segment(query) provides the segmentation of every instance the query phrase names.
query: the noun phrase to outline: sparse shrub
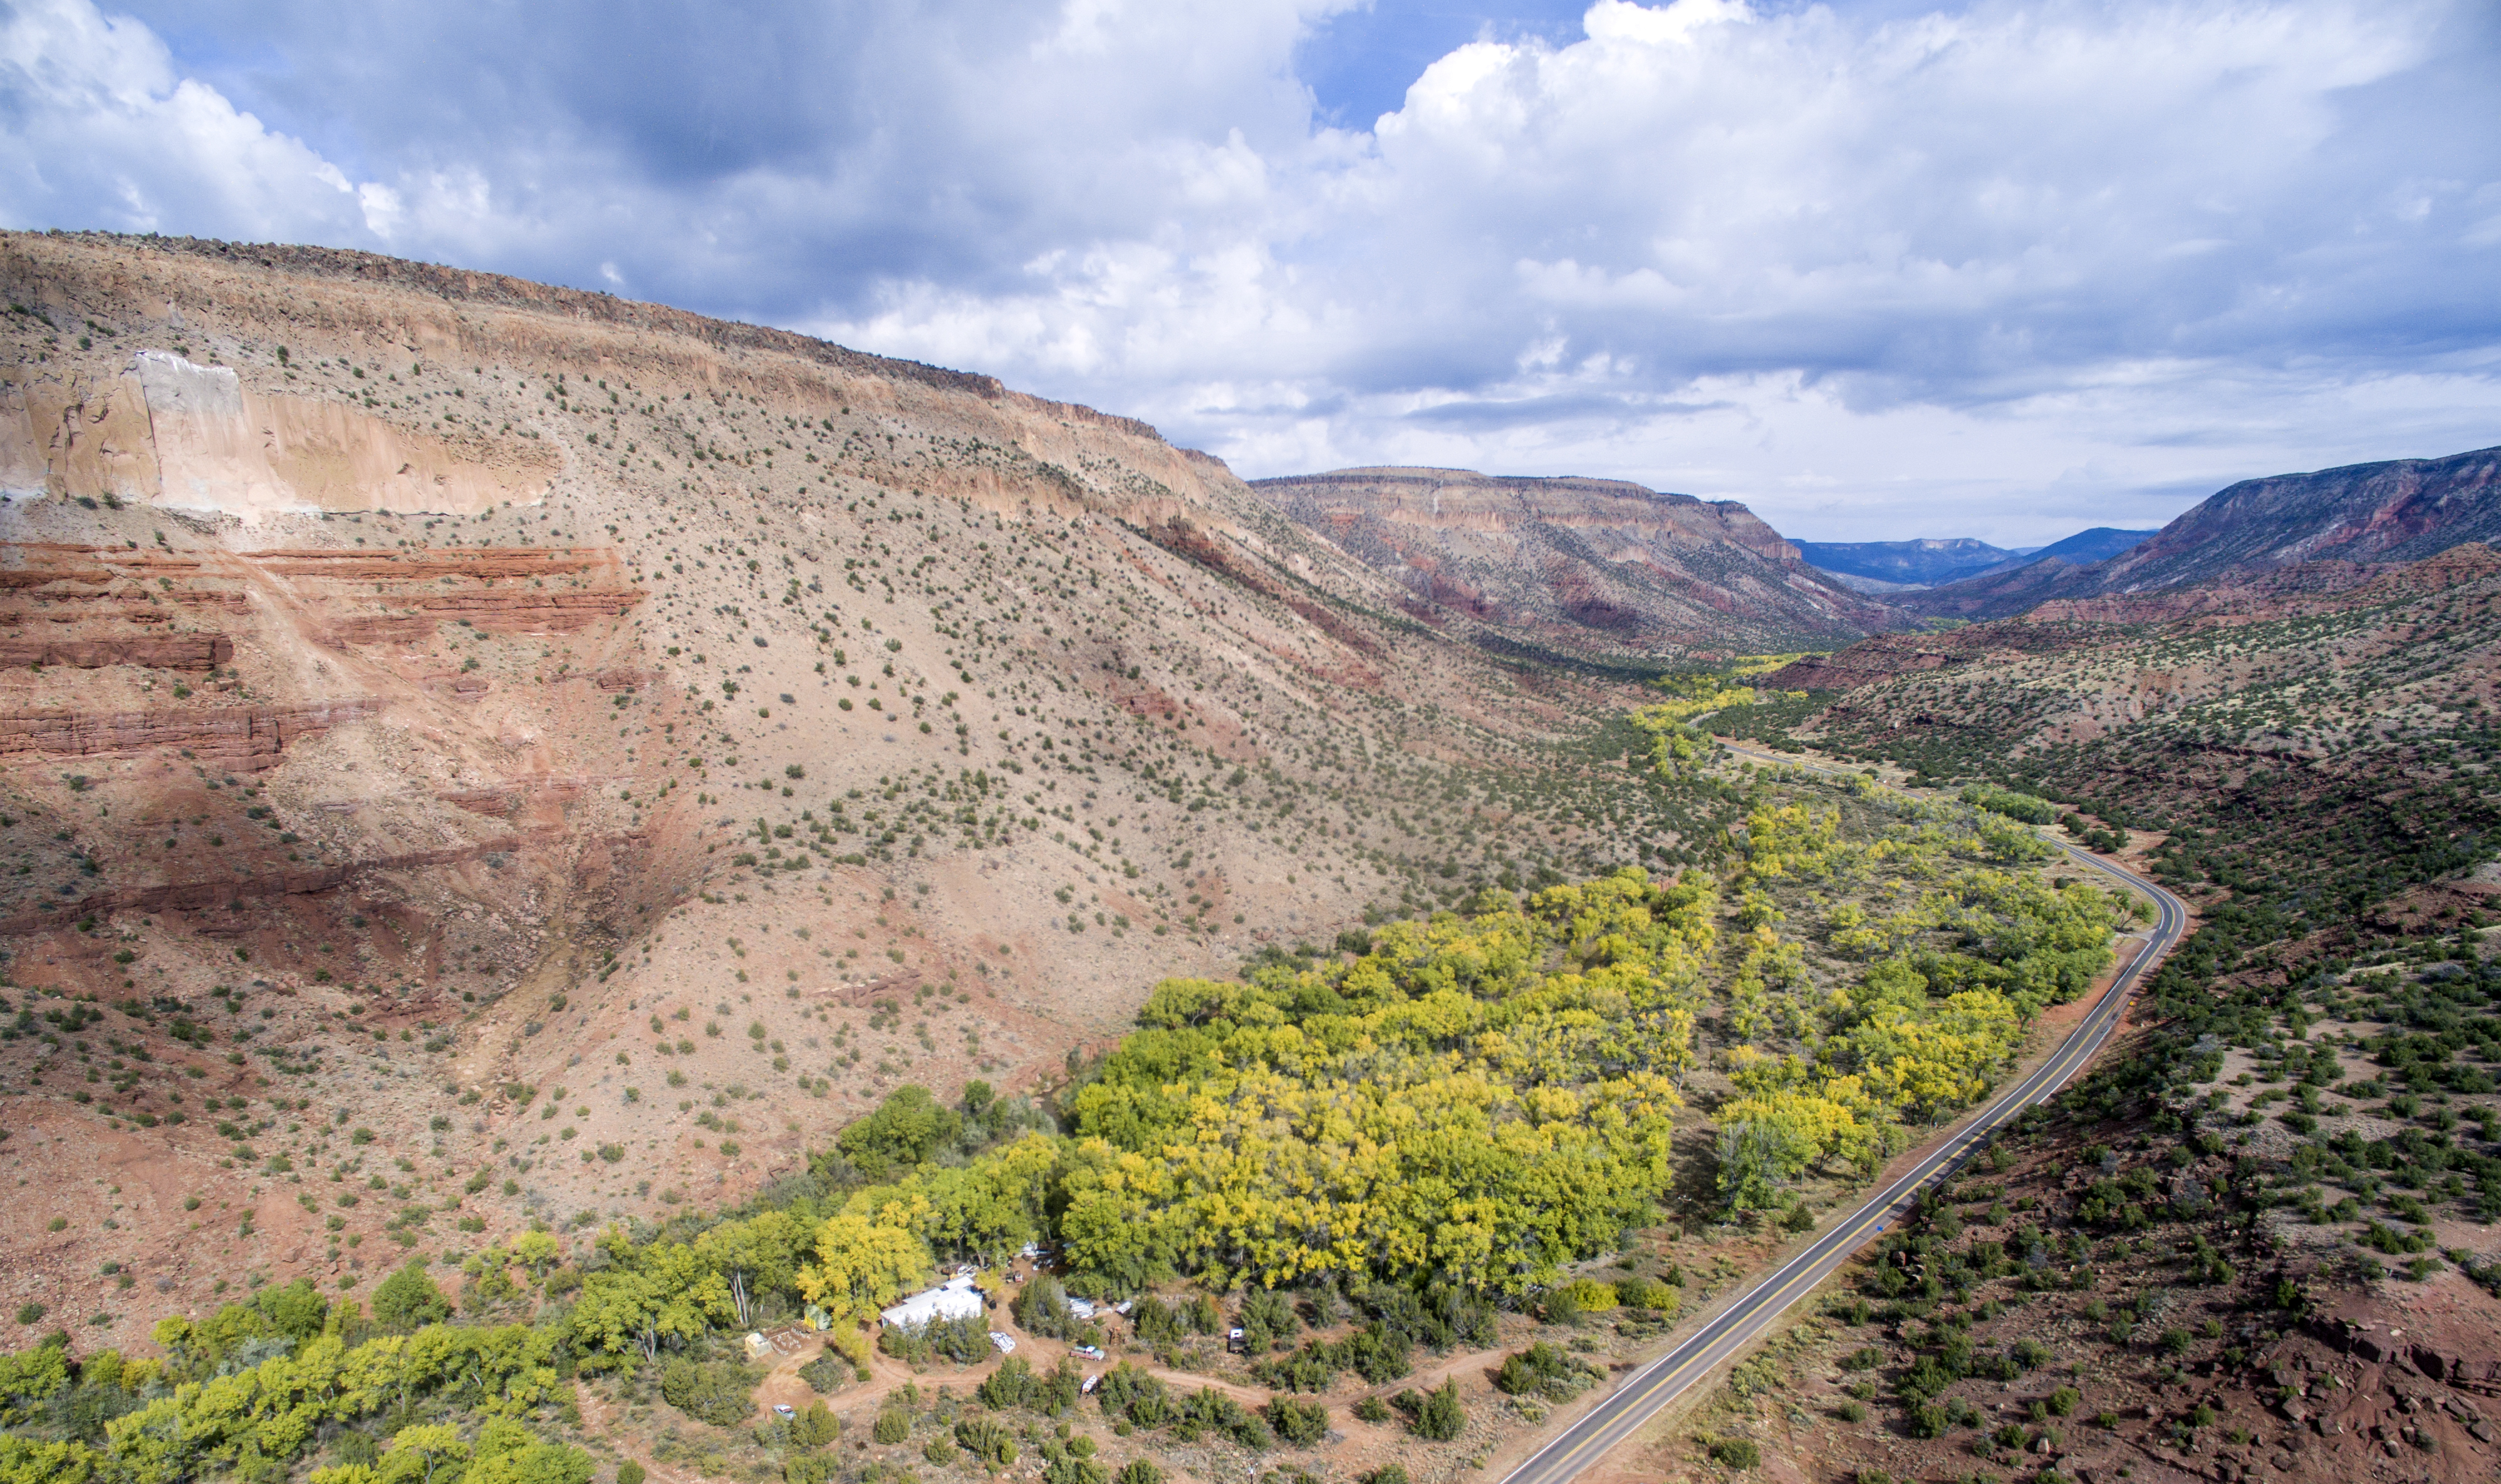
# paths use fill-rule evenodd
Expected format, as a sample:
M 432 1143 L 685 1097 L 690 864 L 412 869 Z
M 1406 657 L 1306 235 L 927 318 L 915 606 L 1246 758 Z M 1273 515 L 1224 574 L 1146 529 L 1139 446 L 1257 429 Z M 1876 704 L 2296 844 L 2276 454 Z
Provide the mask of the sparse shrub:
M 829 1350 L 799 1367 L 796 1374 L 817 1394 L 832 1393 L 850 1380 L 851 1368 L 849 1362 Z
M 1012 1432 L 996 1420 L 985 1416 L 973 1415 L 957 1419 L 953 1431 L 954 1441 L 987 1470 L 994 1471 L 1013 1466 L 1017 1459 L 1017 1451 Z
M 1442 1441 L 1455 1439 L 1465 1429 L 1466 1415 L 1460 1401 L 1455 1380 L 1451 1380 L 1421 1398 L 1411 1424 L 1415 1435 L 1427 1440 Z
M 1760 1448 L 1752 1440 L 1741 1438 L 1720 1438 L 1710 1443 L 1709 1452 L 1713 1460 L 1727 1468 L 1739 1469 L 1750 1469 L 1759 1467 L 1761 1460 Z

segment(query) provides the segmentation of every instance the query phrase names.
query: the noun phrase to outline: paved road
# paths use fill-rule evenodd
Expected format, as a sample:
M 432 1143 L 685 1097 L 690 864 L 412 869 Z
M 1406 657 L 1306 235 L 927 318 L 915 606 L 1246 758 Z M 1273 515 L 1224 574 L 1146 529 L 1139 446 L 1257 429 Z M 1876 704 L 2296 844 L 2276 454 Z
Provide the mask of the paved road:
M 2179 940 L 2187 920 L 2184 904 L 2159 886 L 2062 841 L 2051 841 L 2080 863 L 2144 892 L 2157 904 L 2158 916 L 2150 940 L 2045 1064 L 2007 1091 L 1946 1143 L 1874 1196 L 1661 1359 L 1636 1373 L 1606 1400 L 1510 1474 L 1503 1484 L 1565 1484 L 1648 1422 L 1656 1412 L 1748 1345 L 1778 1316 L 1912 1205 L 1920 1190 L 1951 1175 L 2001 1127 L 2026 1107 L 2050 1097 L 2087 1064 L 2118 1026 L 2138 980 Z M 1744 757 L 1828 773 L 1845 771 L 1724 743 Z

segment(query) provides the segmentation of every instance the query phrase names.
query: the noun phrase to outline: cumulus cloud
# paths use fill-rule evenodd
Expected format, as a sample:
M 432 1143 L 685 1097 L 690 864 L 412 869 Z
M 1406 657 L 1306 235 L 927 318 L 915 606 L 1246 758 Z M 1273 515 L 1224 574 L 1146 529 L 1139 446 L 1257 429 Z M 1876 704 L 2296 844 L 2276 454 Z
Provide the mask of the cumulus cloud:
M 20 0 L 0 35 L 0 219 L 337 242 L 527 274 L 786 324 L 1142 415 L 1259 474 L 1388 459 L 1622 477 L 1751 502 L 1787 529 L 1817 537 L 1961 534 L 2050 540 L 2076 522 L 2154 521 L 2230 477 L 2501 441 L 2501 126 L 2485 101 L 2501 26 L 2473 0 L 1980 1 L 1887 18 L 1744 0 L 1596 1 L 1571 43 L 1480 40 L 1435 59 L 1369 130 L 1326 126 L 1293 71 L 1297 47 L 1351 0 L 742 0 L 698 8 L 137 0 L 134 18 L 107 18 L 86 0 Z

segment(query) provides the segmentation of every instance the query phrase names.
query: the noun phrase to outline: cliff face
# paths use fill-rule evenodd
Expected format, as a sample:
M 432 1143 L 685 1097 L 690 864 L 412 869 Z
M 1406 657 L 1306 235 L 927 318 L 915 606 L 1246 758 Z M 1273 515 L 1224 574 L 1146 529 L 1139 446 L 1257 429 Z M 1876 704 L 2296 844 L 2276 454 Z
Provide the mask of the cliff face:
M 1409 611 L 1432 623 L 1476 625 L 1540 643 L 1612 654 L 1671 648 L 1758 650 L 1822 643 L 1898 625 L 1894 610 L 1848 590 L 1804 563 L 1795 547 L 1740 504 L 1657 492 L 1624 481 L 1577 478 L 1512 478 L 1438 469 L 1372 468 L 1253 481 L 1251 488 L 1290 516 L 1406 588 Z
M 1977 618 L 2008 617 L 2044 602 L 2149 592 L 2239 578 L 2311 562 L 2399 564 L 2423 560 L 2454 546 L 2501 538 L 2501 446 L 2438 458 L 2396 460 L 2242 481 L 2216 493 L 2150 538 L 2106 560 L 2081 565 L 2051 560 L 1970 578 L 1901 599 L 1905 607 L 1930 616 Z
M 900 1082 L 1031 1088 L 1125 1022 L 1159 976 L 1229 973 L 1261 942 L 1326 941 L 1381 899 L 1426 883 L 1454 895 L 1553 850 L 1621 844 L 1576 820 L 1467 832 L 1464 871 L 1421 778 L 1531 759 L 1584 712 L 1631 699 L 1569 673 L 1492 663 L 1478 645 L 1402 615 L 1415 593 L 1288 520 L 1212 457 L 1173 447 L 1143 423 L 1016 393 L 991 380 L 616 299 L 343 252 L 192 242 L 0 234 L 0 1011 L 89 1003 L 160 1074 L 85 1084 L 83 1041 L 0 1038 L 14 1171 L 53 1195 L 0 1211 L 5 1291 L 131 1258 L 110 1202 L 154 1201 L 149 1267 L 198 1296 L 250 1270 L 352 1286 L 363 1264 L 218 1137 L 201 1104 L 351 1107 L 385 1154 L 424 1155 L 491 1235 L 594 1208 L 664 1215 L 666 1199 L 754 1189 Z M 1742 512 L 1617 490 L 1593 525 L 1540 507 L 1538 529 L 1616 544 L 1636 528 L 1782 579 L 1783 544 Z M 184 1243 L 171 1204 L 191 1195 L 256 1211 L 252 1236 Z M 564 1124 L 518 1129 L 521 1088 L 566 1088 Z M 700 1129 L 662 1088 L 693 1080 L 721 1111 Z M 125 1198 L 72 1173 L 107 1151 Z M 377 1238 L 383 1202 L 338 1219 Z

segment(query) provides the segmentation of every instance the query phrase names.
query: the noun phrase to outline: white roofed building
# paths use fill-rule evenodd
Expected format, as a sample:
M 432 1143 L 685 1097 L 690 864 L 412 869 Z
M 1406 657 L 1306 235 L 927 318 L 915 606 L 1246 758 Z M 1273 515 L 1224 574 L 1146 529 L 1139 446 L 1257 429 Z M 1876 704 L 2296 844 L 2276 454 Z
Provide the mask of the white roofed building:
M 903 1329 L 920 1328 L 938 1320 L 956 1320 L 981 1315 L 984 1308 L 984 1296 L 971 1276 L 956 1276 L 936 1287 L 912 1295 L 881 1312 L 881 1319 L 888 1328 Z

